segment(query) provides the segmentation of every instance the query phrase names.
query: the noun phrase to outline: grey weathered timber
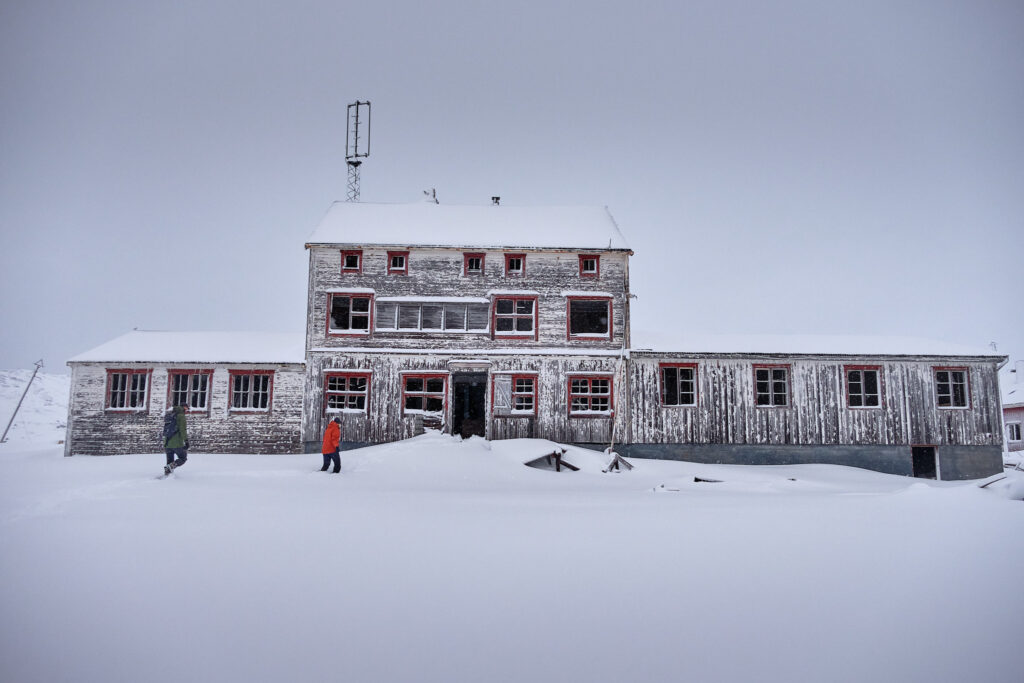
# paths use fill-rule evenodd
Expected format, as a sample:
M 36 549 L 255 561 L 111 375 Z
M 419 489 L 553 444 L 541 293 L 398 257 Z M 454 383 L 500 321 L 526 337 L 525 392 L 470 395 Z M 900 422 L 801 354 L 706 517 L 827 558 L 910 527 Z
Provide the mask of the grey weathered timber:
M 302 364 L 275 365 L 211 364 L 71 363 L 71 388 L 65 455 L 103 455 L 163 452 L 163 415 L 168 402 L 168 370 L 213 369 L 208 411 L 187 413 L 187 426 L 191 449 L 200 452 L 227 453 L 301 453 L 300 431 L 303 387 Z M 249 412 L 230 411 L 229 406 L 229 370 L 274 370 L 270 410 Z M 147 409 L 136 411 L 114 411 L 106 409 L 108 368 L 151 370 Z

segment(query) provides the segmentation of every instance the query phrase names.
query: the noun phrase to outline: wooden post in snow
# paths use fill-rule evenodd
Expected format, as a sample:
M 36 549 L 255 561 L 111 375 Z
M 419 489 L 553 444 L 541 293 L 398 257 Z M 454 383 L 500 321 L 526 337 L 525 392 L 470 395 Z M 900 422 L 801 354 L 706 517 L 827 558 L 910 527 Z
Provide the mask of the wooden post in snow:
M 0 438 L 0 443 L 6 442 L 6 438 L 9 430 L 12 425 L 26 395 L 38 371 L 43 365 L 43 360 L 41 359 L 35 363 L 35 368 L 11 417 L 3 434 Z

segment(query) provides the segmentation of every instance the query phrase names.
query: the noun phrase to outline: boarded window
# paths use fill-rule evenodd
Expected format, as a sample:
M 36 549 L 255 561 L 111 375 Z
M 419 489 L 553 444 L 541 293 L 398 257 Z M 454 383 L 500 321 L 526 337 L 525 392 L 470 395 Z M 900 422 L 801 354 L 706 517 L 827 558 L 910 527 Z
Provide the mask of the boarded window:
M 569 300 L 569 336 L 579 336 L 608 337 L 610 332 L 611 301 L 606 299 L 598 300 L 573 299 Z
M 451 332 L 484 332 L 488 331 L 489 306 L 485 303 L 467 303 L 397 302 L 377 301 L 375 329 L 385 331 L 401 330 L 406 331 Z

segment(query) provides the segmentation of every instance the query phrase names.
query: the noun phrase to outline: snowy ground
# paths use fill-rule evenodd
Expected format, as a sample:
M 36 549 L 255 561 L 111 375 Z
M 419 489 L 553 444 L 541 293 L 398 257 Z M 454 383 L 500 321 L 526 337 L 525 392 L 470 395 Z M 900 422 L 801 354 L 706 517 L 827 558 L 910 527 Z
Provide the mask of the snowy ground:
M 342 475 L 320 473 L 318 456 L 195 455 L 168 480 L 158 480 L 162 455 L 63 458 L 50 437 L 0 445 L 0 681 L 1021 681 L 1024 676 L 1019 647 L 1024 635 L 1024 504 L 1010 498 L 1024 494 L 1024 481 L 1015 474 L 982 490 L 977 482 L 937 483 L 833 466 L 760 467 L 712 466 L 637 460 L 634 472 L 602 475 L 600 454 L 572 451 L 566 457 L 582 471 L 557 473 L 519 464 L 547 448 L 544 442 L 462 442 L 432 434 L 401 443 L 344 453 Z

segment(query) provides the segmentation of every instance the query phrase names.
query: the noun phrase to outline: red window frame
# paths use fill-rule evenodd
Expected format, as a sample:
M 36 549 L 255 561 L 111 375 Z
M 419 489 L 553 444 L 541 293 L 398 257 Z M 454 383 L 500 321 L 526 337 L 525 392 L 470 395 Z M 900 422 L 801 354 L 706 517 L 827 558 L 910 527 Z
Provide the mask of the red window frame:
M 409 269 L 409 251 L 388 251 L 387 254 L 386 271 L 388 275 L 408 275 Z M 392 260 L 397 257 L 403 257 L 403 268 L 392 268 Z
M 505 277 L 520 277 L 525 275 L 526 253 L 504 253 L 505 271 Z M 520 259 L 520 269 L 517 271 L 510 271 L 510 259 Z
M 362 274 L 363 258 L 363 254 L 362 250 L 341 250 L 341 274 Z M 353 268 L 347 267 L 346 262 L 348 256 L 356 256 L 358 259 L 358 266 Z
M 448 410 L 448 374 L 442 373 L 404 373 L 400 376 L 402 389 L 401 400 L 402 415 L 413 414 L 428 414 L 437 412 L 423 409 L 406 409 L 407 396 L 421 396 L 425 399 L 440 396 L 443 404 L 441 414 L 447 416 Z M 427 382 L 432 379 L 441 379 L 443 383 L 441 392 L 432 392 L 426 391 Z M 424 389 L 420 391 L 410 391 L 406 388 L 408 379 L 422 379 Z
M 844 386 L 847 408 L 853 410 L 871 410 L 884 408 L 884 380 L 881 366 L 875 365 L 845 365 L 843 368 Z M 865 405 L 857 406 L 851 405 L 850 396 L 850 372 L 854 371 L 867 372 L 872 371 L 877 374 L 877 379 L 878 405 Z M 862 373 L 861 383 L 863 387 L 864 382 Z M 863 389 L 861 394 L 864 395 Z
M 185 407 L 189 414 L 201 415 L 210 413 L 212 400 L 213 369 L 167 369 L 167 406 L 173 405 L 174 392 L 174 376 L 189 376 L 189 385 L 185 392 L 187 397 Z M 192 398 L 195 391 L 192 385 L 192 376 L 206 376 L 206 404 L 204 408 L 193 407 Z
M 753 381 L 754 405 L 758 408 L 789 408 L 792 404 L 792 372 L 790 364 L 755 364 L 753 367 Z M 772 375 L 772 371 L 782 369 L 786 371 L 786 391 L 785 396 L 786 400 L 786 404 L 780 404 L 774 403 L 775 392 L 771 385 L 776 381 Z M 757 374 L 758 370 L 769 370 L 769 397 L 774 402 L 767 404 L 758 404 Z
M 325 373 L 324 384 L 323 414 L 340 414 L 346 412 L 369 413 L 372 372 L 368 371 L 332 371 Z M 348 397 L 364 396 L 364 405 L 363 409 L 355 408 L 332 408 L 328 407 L 329 399 L 332 395 L 345 397 L 347 402 Z M 350 383 L 353 378 L 366 379 L 366 388 L 362 392 L 350 390 Z M 346 382 L 346 390 L 329 390 L 331 379 L 344 378 Z
M 518 374 L 511 377 L 512 386 L 510 412 L 513 416 L 518 415 L 531 415 L 535 416 L 537 413 L 537 392 L 538 376 L 534 374 Z M 531 397 L 532 407 L 530 410 L 516 409 L 516 397 Z M 520 381 L 529 381 L 531 388 L 529 391 L 522 391 L 517 388 Z
M 572 375 L 568 377 L 567 390 L 567 407 L 569 417 L 578 418 L 606 418 L 614 415 L 614 378 L 610 375 Z M 594 398 L 604 398 L 606 395 L 608 400 L 608 410 L 591 411 L 588 407 L 587 411 L 578 411 L 574 409 L 574 399 L 586 400 L 589 406 L 593 405 Z M 605 381 L 609 384 L 607 393 L 594 393 L 593 386 L 595 381 Z M 580 386 L 573 387 L 576 382 L 586 382 L 587 391 L 580 391 Z
M 326 319 L 326 336 L 331 337 L 362 337 L 370 335 L 374 324 L 374 294 L 370 293 L 346 292 L 332 292 L 327 294 Z M 368 298 L 367 326 L 365 330 L 358 329 L 354 330 L 351 327 L 347 330 L 332 330 L 332 317 L 333 301 L 335 297 L 342 297 L 349 298 L 350 324 L 352 315 L 352 306 L 351 299 L 358 298 Z
M 600 276 L 600 255 L 592 254 L 579 254 L 579 273 L 580 277 L 592 277 L 596 278 Z M 584 260 L 595 260 L 595 268 L 592 272 L 584 270 Z
M 660 403 L 662 407 L 675 408 L 688 408 L 697 407 L 699 400 L 698 364 L 694 363 L 659 363 L 659 369 L 658 376 Z M 693 376 L 693 388 L 692 392 L 693 396 L 693 403 L 676 403 L 672 404 L 666 403 L 666 390 L 665 377 L 664 373 L 665 369 L 687 369 L 692 370 Z M 677 396 L 679 392 L 678 389 L 679 380 L 677 375 L 676 383 L 677 385 Z
M 485 253 L 464 253 L 464 276 L 481 276 L 484 274 L 485 264 Z M 480 269 L 472 271 L 469 268 L 469 261 L 474 258 L 479 258 L 480 262 Z
M 957 366 L 935 366 L 932 373 L 935 386 L 935 398 L 937 408 L 941 410 L 969 410 L 972 406 L 969 368 Z M 964 397 L 965 401 L 964 405 L 948 405 L 944 406 L 940 404 L 939 383 L 938 372 L 962 372 L 964 379 L 963 383 L 964 389 Z M 950 378 L 951 391 L 952 393 L 952 376 Z M 956 394 L 950 393 L 950 400 L 951 398 Z
M 148 414 L 151 397 L 152 381 L 152 369 L 124 368 L 108 368 L 106 372 L 106 378 L 104 402 L 104 411 L 112 413 L 139 414 Z M 115 407 L 111 406 L 112 390 L 112 376 L 116 374 L 124 374 L 129 376 L 124 389 L 126 406 L 122 407 Z M 145 375 L 144 404 L 140 407 L 132 407 L 128 406 L 130 396 L 133 392 L 130 385 L 131 378 L 136 375 Z
M 566 303 L 566 340 L 612 340 L 614 331 L 613 328 L 613 298 L 604 296 L 568 296 Z M 581 333 L 572 333 L 572 319 L 571 315 L 572 303 L 577 301 L 601 301 L 607 303 L 608 317 L 608 329 L 607 334 Z
M 228 396 L 228 414 L 262 414 L 271 412 L 273 403 L 273 393 L 275 370 L 247 370 L 229 369 Z M 250 407 L 235 407 L 235 379 L 243 376 L 254 377 L 268 377 L 267 386 L 267 406 L 258 408 Z M 251 399 L 254 392 L 251 380 L 250 385 L 246 392 Z
M 495 295 L 493 300 L 491 318 L 491 330 L 492 338 L 513 339 L 532 339 L 536 341 L 538 337 L 539 307 L 538 296 Z M 532 331 L 528 333 L 520 333 L 514 330 L 510 332 L 497 330 L 497 321 L 499 317 L 516 320 L 528 317 L 528 314 L 515 313 L 519 301 L 532 301 Z M 513 300 L 513 313 L 498 313 L 498 300 Z

